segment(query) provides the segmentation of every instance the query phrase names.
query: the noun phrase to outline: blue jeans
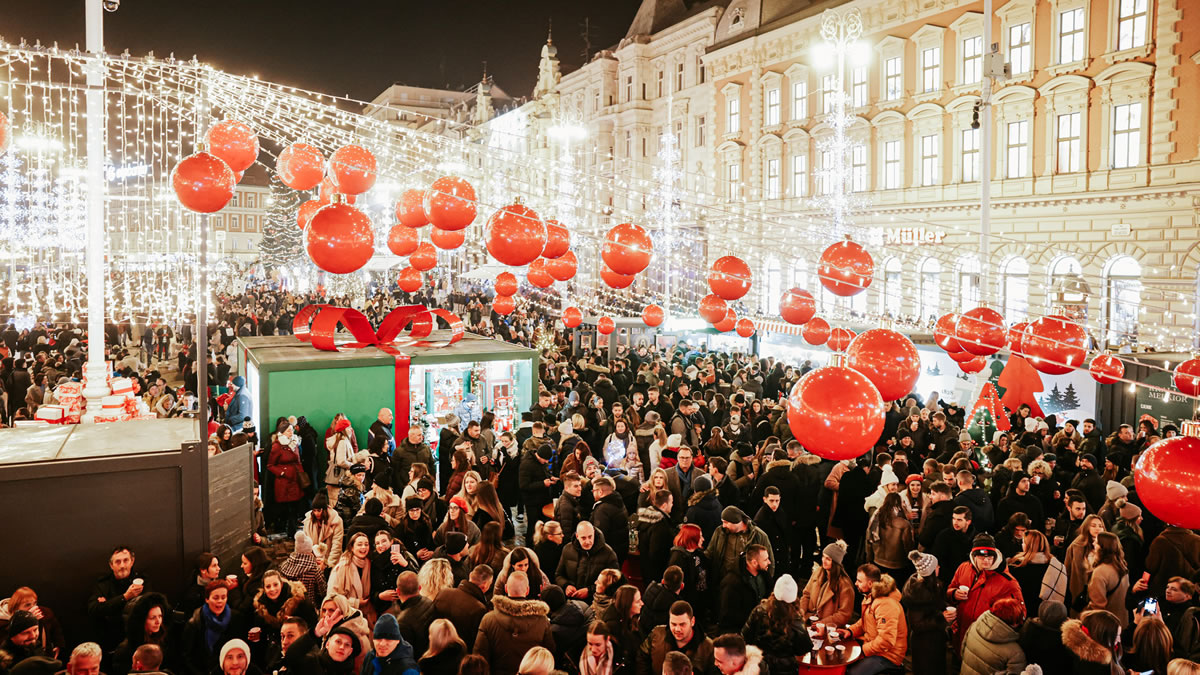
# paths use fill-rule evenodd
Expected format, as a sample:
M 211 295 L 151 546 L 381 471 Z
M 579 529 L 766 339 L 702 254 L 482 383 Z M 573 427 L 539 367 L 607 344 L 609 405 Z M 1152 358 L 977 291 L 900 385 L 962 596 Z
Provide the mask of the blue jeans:
M 846 675 L 874 675 L 899 668 L 898 666 L 885 658 L 877 655 L 865 658 L 848 666 L 846 670 Z

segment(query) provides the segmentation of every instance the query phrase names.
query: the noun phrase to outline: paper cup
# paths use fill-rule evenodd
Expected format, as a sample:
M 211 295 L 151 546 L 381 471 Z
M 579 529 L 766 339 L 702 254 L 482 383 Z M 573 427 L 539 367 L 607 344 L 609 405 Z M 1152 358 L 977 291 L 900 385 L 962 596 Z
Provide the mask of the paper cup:
M 132 585 L 139 586 L 143 586 L 144 584 L 143 579 L 139 578 L 135 578 L 132 582 Z
M 226 581 L 232 584 L 237 582 L 237 575 L 233 574 L 230 574 L 226 576 Z

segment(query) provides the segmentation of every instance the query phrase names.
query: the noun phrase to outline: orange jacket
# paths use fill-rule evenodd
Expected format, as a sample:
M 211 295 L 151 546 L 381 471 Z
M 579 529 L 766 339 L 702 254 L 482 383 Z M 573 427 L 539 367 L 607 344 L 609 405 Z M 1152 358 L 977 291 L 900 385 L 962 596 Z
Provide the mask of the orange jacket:
M 889 575 L 883 574 L 880 580 L 872 585 L 870 596 L 863 600 L 860 620 L 847 628 L 857 638 L 862 638 L 863 656 L 880 656 L 897 665 L 902 665 L 907 648 L 907 622 L 901 603 L 901 593 L 896 587 L 894 579 Z

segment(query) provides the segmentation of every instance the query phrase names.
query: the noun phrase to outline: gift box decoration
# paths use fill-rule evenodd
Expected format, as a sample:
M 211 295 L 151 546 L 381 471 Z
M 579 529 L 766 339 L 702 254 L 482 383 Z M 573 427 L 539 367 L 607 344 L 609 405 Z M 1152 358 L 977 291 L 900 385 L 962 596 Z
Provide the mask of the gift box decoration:
M 67 409 L 63 406 L 50 404 L 41 406 L 35 412 L 35 419 L 57 424 L 61 424 L 66 423 L 67 415 Z
M 101 404 L 102 412 L 107 413 L 114 414 L 119 411 L 124 411 L 128 397 L 121 395 L 108 395 L 101 398 Z
M 134 394 L 134 386 L 132 378 L 117 377 L 112 379 L 110 383 L 111 389 L 113 395 L 122 395 L 133 398 Z

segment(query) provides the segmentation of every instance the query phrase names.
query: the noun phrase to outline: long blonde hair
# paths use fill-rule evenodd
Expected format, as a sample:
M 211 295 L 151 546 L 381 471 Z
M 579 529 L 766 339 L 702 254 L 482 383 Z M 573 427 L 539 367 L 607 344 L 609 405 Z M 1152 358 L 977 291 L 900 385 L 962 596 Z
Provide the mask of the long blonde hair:
M 443 558 L 435 558 L 427 562 L 418 572 L 418 581 L 421 595 L 433 601 L 441 590 L 454 588 L 453 573 L 449 561 Z
M 453 623 L 446 619 L 440 618 L 432 622 L 429 629 L 429 646 L 427 650 L 420 658 L 431 658 L 438 655 L 450 645 L 456 643 L 465 651 L 465 643 L 459 636 Z

